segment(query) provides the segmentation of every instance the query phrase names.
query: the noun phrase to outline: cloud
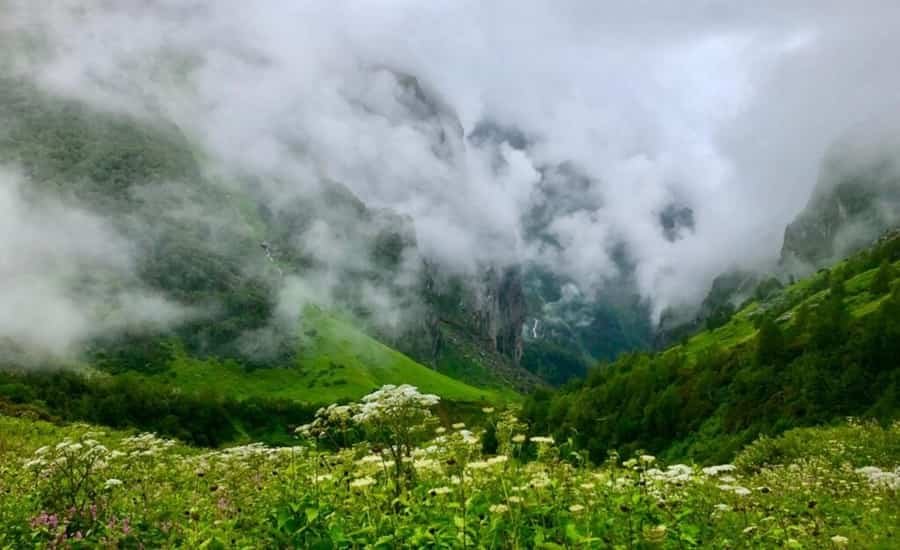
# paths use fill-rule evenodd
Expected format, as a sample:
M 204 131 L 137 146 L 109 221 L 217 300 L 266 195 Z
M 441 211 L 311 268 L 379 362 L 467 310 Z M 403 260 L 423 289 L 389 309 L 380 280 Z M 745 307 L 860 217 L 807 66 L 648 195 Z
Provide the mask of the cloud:
M 28 55 L 17 58 L 17 68 L 56 92 L 86 99 L 105 109 L 123 109 L 173 121 L 223 166 L 264 177 L 266 198 L 274 207 L 315 193 L 319 181 L 339 181 L 372 208 L 388 208 L 412 220 L 421 252 L 451 271 L 470 272 L 484 266 L 532 261 L 552 268 L 588 292 L 600 289 L 621 270 L 614 251 L 625 248 L 639 289 L 657 316 L 667 306 L 699 302 L 713 277 L 730 267 L 759 265 L 775 259 L 784 227 L 808 200 L 826 150 L 849 126 L 896 110 L 898 79 L 894 57 L 900 42 L 893 23 L 900 14 L 900 5 L 886 0 L 853 5 L 838 1 L 649 3 L 645 2 L 415 2 L 404 0 L 365 3 L 210 0 L 93 2 L 72 0 L 39 6 L 24 0 L 6 0 L 15 36 L 32 36 Z M 465 138 L 485 120 L 527 135 L 527 144 Z M 673 237 L 660 225 L 660 214 L 672 208 L 690 208 L 694 227 Z M 320 223 L 312 233 L 322 257 L 337 265 L 349 258 Z M 541 229 L 556 245 L 533 240 L 525 223 L 536 211 L 550 212 Z M 553 183 L 560 166 L 570 166 L 584 186 Z
M 0 339 L 5 345 L 13 341 L 21 351 L 43 357 L 69 358 L 89 339 L 136 327 L 159 329 L 170 326 L 186 318 L 192 312 L 141 287 L 134 278 L 133 246 L 96 215 L 57 201 L 45 199 L 28 190 L 21 177 L 11 170 L 0 167 L 0 281 Z

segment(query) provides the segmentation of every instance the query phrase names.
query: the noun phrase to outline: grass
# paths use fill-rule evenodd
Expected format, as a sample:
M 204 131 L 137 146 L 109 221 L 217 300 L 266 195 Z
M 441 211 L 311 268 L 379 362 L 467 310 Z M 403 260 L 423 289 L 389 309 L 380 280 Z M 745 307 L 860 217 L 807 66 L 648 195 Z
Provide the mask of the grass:
M 570 447 L 547 438 L 517 438 L 516 420 L 505 415 L 491 419 L 498 427 L 498 455 L 483 455 L 479 433 L 445 428 L 436 438 L 434 421 L 417 424 L 419 437 L 405 469 L 392 468 L 391 457 L 379 453 L 380 431 L 365 431 L 367 438 L 339 451 L 319 450 L 305 439 L 296 447 L 277 449 L 254 445 L 211 451 L 194 449 L 150 435 L 133 436 L 83 425 L 59 427 L 35 421 L 0 417 L 0 519 L 0 548 L 596 548 L 675 549 L 696 548 L 895 548 L 900 522 L 900 467 L 900 423 L 890 427 L 853 423 L 834 427 L 794 430 L 774 439 L 763 438 L 742 450 L 734 464 L 703 469 L 693 464 L 665 465 L 652 456 L 615 457 L 596 465 L 571 459 Z
M 732 349 L 750 342 L 755 337 L 757 332 L 753 319 L 760 309 L 760 303 L 753 301 L 734 314 L 730 321 L 722 326 L 712 330 L 705 330 L 690 337 L 687 342 L 669 349 L 665 353 L 680 351 L 690 357 L 695 357 L 711 348 Z M 875 312 L 886 297 L 873 295 L 870 290 L 878 268 L 874 268 L 858 274 L 848 279 L 845 283 L 847 307 L 854 318 L 864 317 Z M 825 275 L 818 273 L 785 288 L 781 295 L 797 303 L 788 313 L 796 312 L 803 303 L 814 306 L 824 300 L 829 291 L 824 290 L 811 294 L 809 289 Z M 896 262 L 893 269 L 900 271 L 900 262 Z
M 356 399 L 385 384 L 411 384 L 428 393 L 434 393 L 448 401 L 497 403 L 513 400 L 517 396 L 508 391 L 478 388 L 434 371 L 370 337 L 346 322 L 326 313 L 310 308 L 304 314 L 304 329 L 300 339 L 300 348 L 295 364 L 284 368 L 248 370 L 236 362 L 192 358 L 180 352 L 167 371 L 152 377 L 191 392 L 210 392 L 241 399 L 256 397 L 281 398 L 319 404 Z

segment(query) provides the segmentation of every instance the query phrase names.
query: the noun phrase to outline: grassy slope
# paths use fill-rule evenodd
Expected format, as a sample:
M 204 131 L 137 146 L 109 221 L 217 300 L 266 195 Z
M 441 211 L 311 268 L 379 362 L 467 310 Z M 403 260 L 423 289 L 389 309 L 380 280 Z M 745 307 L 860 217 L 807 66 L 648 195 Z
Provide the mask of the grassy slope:
M 757 332 L 754 323 L 754 316 L 759 314 L 760 304 L 754 301 L 747 305 L 733 316 L 729 322 L 718 328 L 697 333 L 685 343 L 671 347 L 664 353 L 683 352 L 689 357 L 694 357 L 714 347 L 726 350 L 744 345 L 753 341 Z M 875 312 L 886 296 L 875 296 L 869 290 L 878 268 L 874 268 L 854 276 L 845 282 L 847 307 L 853 316 L 859 318 Z M 782 329 L 791 324 L 790 319 L 803 303 L 814 306 L 822 301 L 827 294 L 827 290 L 822 290 L 799 302 L 785 314 L 781 316 Z M 786 296 L 801 296 L 806 294 L 813 283 L 824 275 L 818 274 L 785 288 L 784 292 Z M 900 262 L 896 262 L 893 269 L 900 271 Z
M 706 330 L 696 334 L 685 343 L 668 349 L 665 354 L 682 352 L 690 359 L 696 359 L 700 354 L 712 349 L 726 351 L 753 344 L 758 333 L 753 321 L 754 316 L 760 313 L 760 303 L 753 301 L 735 314 L 728 323 L 714 330 Z M 860 318 L 876 312 L 879 306 L 888 296 L 875 296 L 869 290 L 878 269 L 874 268 L 845 280 L 846 298 L 848 309 L 854 318 Z M 735 451 L 743 445 L 746 438 L 744 433 L 720 434 L 722 418 L 718 413 L 707 418 L 697 433 L 687 437 L 684 441 L 674 445 L 668 454 L 672 456 L 683 456 L 692 446 L 705 445 L 704 438 L 721 447 L 730 447 Z M 783 294 L 798 303 L 779 318 L 782 330 L 792 325 L 793 314 L 804 304 L 813 307 L 824 300 L 829 291 L 824 290 L 811 294 L 809 289 L 825 275 L 820 272 L 785 288 Z M 896 274 L 900 269 L 900 261 L 893 264 Z M 843 267 L 846 261 L 842 261 L 832 268 L 835 269 Z M 794 298 L 807 297 L 799 301 Z
M 516 394 L 474 387 L 446 376 L 420 364 L 364 334 L 351 325 L 328 314 L 308 310 L 305 316 L 306 331 L 302 338 L 296 365 L 284 368 L 260 369 L 249 371 L 234 361 L 198 360 L 180 353 L 168 372 L 154 376 L 161 380 L 170 379 L 172 383 L 186 391 L 208 391 L 241 399 L 256 397 L 284 398 L 319 404 L 358 398 L 383 384 L 412 384 L 424 392 L 435 393 L 447 400 L 466 402 L 496 402 L 514 399 Z

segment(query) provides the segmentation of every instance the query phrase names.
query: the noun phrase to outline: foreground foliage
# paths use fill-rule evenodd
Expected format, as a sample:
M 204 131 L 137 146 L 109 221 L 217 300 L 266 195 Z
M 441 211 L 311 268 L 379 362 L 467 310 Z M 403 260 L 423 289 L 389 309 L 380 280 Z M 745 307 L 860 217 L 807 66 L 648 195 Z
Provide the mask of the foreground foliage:
M 104 433 L 84 424 L 62 428 L 39 422 L 0 416 L 0 548 L 46 547 L 327 548 L 694 548 L 784 547 L 793 548 L 895 548 L 900 524 L 900 423 L 887 428 L 854 422 L 837 428 L 795 430 L 778 439 L 762 439 L 738 456 L 734 464 L 706 467 L 680 464 L 661 465 L 653 455 L 611 456 L 597 467 L 550 437 L 529 435 L 525 426 L 510 413 L 485 409 L 486 433 L 471 431 L 463 425 L 441 426 L 431 411 L 437 399 L 407 386 L 388 386 L 355 404 L 323 408 L 294 447 L 272 448 L 257 444 L 206 452 L 148 434 Z

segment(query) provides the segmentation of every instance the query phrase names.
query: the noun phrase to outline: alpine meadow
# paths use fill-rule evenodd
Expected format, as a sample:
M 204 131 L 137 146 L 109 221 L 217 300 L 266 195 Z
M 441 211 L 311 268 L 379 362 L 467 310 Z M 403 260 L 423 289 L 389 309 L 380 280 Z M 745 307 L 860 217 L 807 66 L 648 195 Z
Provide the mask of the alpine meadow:
M 0 0 L 0 550 L 41 549 L 769 549 L 900 549 L 900 68 L 900 3 L 887 0 L 632 1 L 184 0 Z

